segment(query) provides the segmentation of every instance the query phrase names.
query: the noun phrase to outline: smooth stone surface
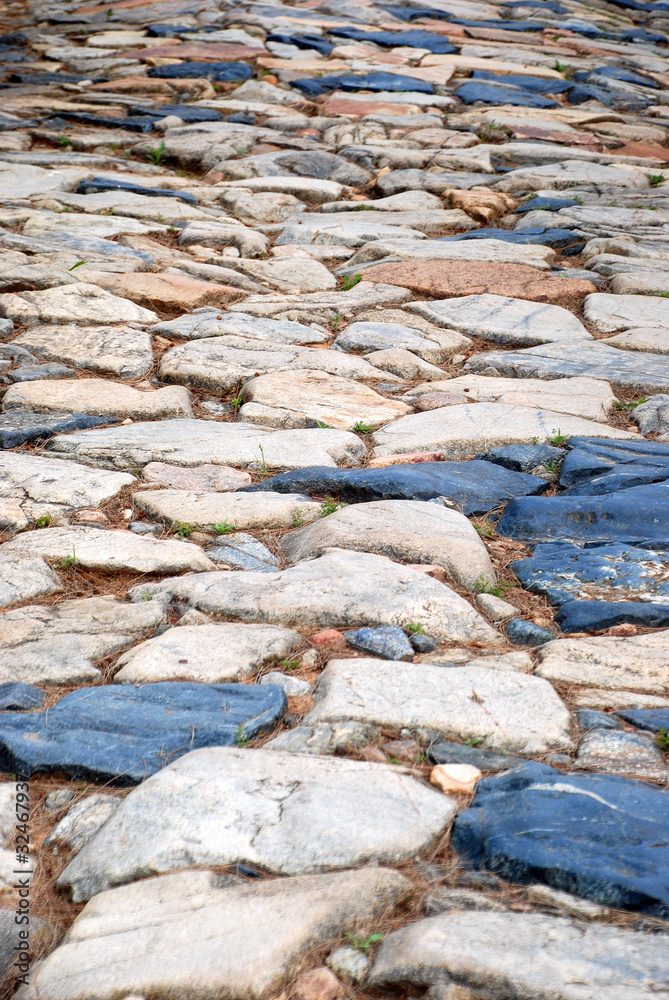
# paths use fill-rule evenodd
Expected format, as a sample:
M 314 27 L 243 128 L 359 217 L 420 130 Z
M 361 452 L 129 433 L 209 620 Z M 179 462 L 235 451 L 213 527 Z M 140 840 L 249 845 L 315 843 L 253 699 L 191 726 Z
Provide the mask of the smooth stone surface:
M 300 726 L 280 733 L 264 745 L 264 749 L 289 753 L 320 755 L 327 755 L 346 750 L 357 750 L 368 745 L 380 735 L 374 727 L 351 721 L 314 727 Z
M 177 578 L 132 589 L 130 595 L 132 600 L 141 600 L 141 593 L 156 595 L 157 603 L 176 598 L 206 613 L 222 613 L 243 620 L 258 620 L 290 626 L 322 628 L 370 625 L 405 625 L 408 621 L 422 625 L 427 633 L 441 639 L 461 641 L 478 640 L 497 645 L 500 637 L 465 600 L 449 588 L 423 573 L 397 564 L 379 555 L 333 549 L 317 559 L 307 560 L 274 574 L 243 572 L 217 573 Z
M 218 564 L 223 564 L 233 569 L 246 570 L 262 572 L 274 572 L 280 567 L 280 561 L 268 547 L 251 535 L 240 532 L 236 532 L 230 537 L 221 536 L 217 544 L 207 550 L 207 556 Z
M 18 681 L 40 684 L 59 685 L 98 684 L 102 674 L 94 665 L 143 637 L 162 622 L 163 611 L 153 603 L 128 604 L 111 597 L 94 597 L 66 601 L 50 607 L 34 605 L 0 614 L 0 678 L 3 682 Z
M 494 595 L 489 593 L 479 593 L 476 598 L 476 602 L 483 611 L 491 617 L 494 622 L 499 622 L 507 620 L 520 614 L 520 610 L 513 605 Z
M 567 414 L 529 407 L 498 403 L 477 403 L 448 407 L 402 417 L 372 434 L 375 456 L 417 451 L 440 450 L 448 458 L 466 458 L 494 446 L 531 442 L 533 438 L 546 443 L 559 432 L 568 437 L 575 435 L 597 435 L 623 439 L 631 437 L 630 433 Z
M 99 326 L 80 326 L 65 322 L 62 326 L 38 325 L 20 334 L 13 343 L 28 349 L 42 359 L 63 362 L 88 371 L 100 372 L 122 378 L 136 378 L 146 375 L 153 365 L 153 357 L 150 338 L 147 333 L 130 327 L 105 325 Z
M 651 634 L 627 637 L 592 637 L 555 640 L 541 648 L 538 653 L 537 674 L 550 680 L 613 690 L 645 691 L 657 694 L 664 694 L 666 689 L 666 671 L 669 660 L 669 631 L 659 631 Z
M 495 573 L 485 546 L 467 519 L 459 512 L 437 504 L 406 500 L 382 500 L 370 503 L 362 503 L 340 509 L 309 526 L 286 536 L 280 541 L 281 548 L 288 561 L 292 563 L 322 555 L 330 547 L 376 553 L 406 563 L 440 564 L 455 583 L 471 591 L 479 578 L 494 582 Z
M 166 461 L 179 466 L 195 466 L 205 464 L 263 469 L 302 468 L 317 464 L 336 469 L 337 464 L 355 464 L 357 459 L 365 454 L 365 447 L 357 435 L 334 429 L 306 429 L 273 432 L 249 425 L 197 420 L 170 420 L 157 423 L 143 422 L 97 431 L 94 436 L 76 433 L 52 438 L 47 450 L 92 466 L 135 469 L 155 461 Z
M 395 729 L 408 728 L 427 728 L 445 736 L 459 736 L 463 738 L 481 738 L 489 749 L 514 751 L 529 754 L 571 748 L 569 712 L 550 685 L 523 674 L 488 670 L 482 667 L 465 666 L 456 669 L 424 664 L 410 664 L 372 659 L 331 660 L 317 682 L 315 706 L 304 722 L 313 725 L 349 719 Z
M 427 752 L 428 759 L 434 764 L 448 764 L 455 763 L 472 765 L 483 771 L 497 772 L 506 770 L 526 763 L 525 758 L 494 752 L 465 744 L 446 742 L 438 742 L 432 744 Z
M 44 840 L 44 846 L 48 847 L 57 844 L 65 845 L 71 853 L 76 853 L 92 838 L 115 811 L 121 801 L 117 796 L 101 793 L 94 793 L 74 804 L 67 813 L 53 828 Z
M 410 412 L 410 407 L 404 403 L 381 395 L 370 388 L 348 378 L 342 378 L 315 370 L 277 372 L 253 378 L 245 383 L 242 392 L 245 401 L 239 412 L 241 421 L 282 428 L 314 427 L 321 424 L 347 431 L 355 431 L 359 425 L 375 428 Z
M 115 295 L 144 307 L 145 311 L 158 309 L 164 312 L 187 311 L 203 306 L 212 305 L 222 308 L 243 298 L 244 294 L 241 290 L 227 285 L 198 279 L 182 274 L 162 274 L 128 273 L 105 275 L 98 280 L 99 286 Z
M 550 641 L 554 638 L 553 633 L 544 628 L 533 623 L 519 618 L 515 618 L 506 625 L 506 633 L 507 637 L 512 643 L 523 646 L 536 647 Z
M 283 690 L 287 697 L 298 697 L 311 694 L 313 690 L 312 685 L 308 682 L 279 671 L 273 670 L 262 676 L 259 680 L 259 684 L 274 684 L 279 686 Z
M 54 415 L 46 415 L 29 412 L 11 412 L 0 415 L 0 448 L 7 449 L 14 448 L 27 443 L 43 444 L 45 440 L 58 433 L 97 426 L 114 421 L 107 418 L 75 413 L 69 413 L 58 416 Z
M 591 731 L 584 736 L 580 742 L 574 764 L 578 769 L 616 774 L 662 782 L 666 782 L 669 777 L 669 771 L 661 751 L 648 737 L 631 733 L 608 729 Z
M 79 282 L 45 290 L 0 295 L 0 313 L 13 321 L 33 325 L 39 322 L 46 323 L 67 324 L 73 322 L 99 324 L 132 322 L 141 324 L 156 323 L 158 318 L 155 312 L 136 305 L 128 300 L 112 294 L 95 285 Z
M 660 394 L 643 403 L 634 409 L 630 418 L 637 424 L 642 434 L 659 434 L 659 441 L 669 441 L 669 395 Z
M 32 454 L 13 452 L 0 453 L 0 525 L 11 530 L 25 529 L 41 517 L 58 517 L 80 508 L 96 508 L 115 497 L 121 490 L 134 482 L 134 477 L 126 473 L 90 469 L 75 462 L 63 463 Z
M 354 351 L 369 352 L 391 349 L 402 349 L 412 352 L 425 361 L 435 365 L 443 364 L 454 354 L 468 348 L 472 341 L 451 330 L 441 330 L 436 326 L 428 335 L 415 328 L 397 323 L 373 322 L 353 322 L 337 335 L 332 345 L 333 350 L 348 352 Z
M 204 1000 L 215 992 L 235 1000 L 257 1000 L 275 994 L 294 978 L 309 953 L 339 939 L 349 927 L 367 926 L 390 910 L 411 884 L 399 872 L 369 866 L 353 872 L 310 875 L 237 884 L 230 878 L 207 871 L 187 871 L 104 892 L 90 901 L 75 921 L 68 936 L 36 971 L 27 993 L 31 1000 L 44 994 L 59 1000 L 85 995 L 108 1000 L 115 996 L 157 995 L 174 989 L 189 993 L 193 1000 Z
M 70 777 L 109 781 L 125 785 L 139 783 L 185 753 L 200 748 L 234 745 L 240 733 L 247 739 L 273 727 L 283 716 L 286 705 L 285 695 L 277 686 L 235 685 L 208 685 L 169 682 L 135 686 L 110 686 L 79 689 L 68 694 L 44 713 L 3 713 L 0 717 L 0 758 L 4 770 L 29 775 L 36 773 L 63 773 Z
M 132 387 L 95 378 L 72 381 L 34 381 L 11 386 L 3 397 L 2 408 L 5 412 L 13 413 L 26 411 L 40 413 L 82 413 L 120 418 L 153 419 L 192 416 L 188 390 L 175 386 L 163 387 L 152 392 L 140 391 Z
M 571 312 L 558 306 L 486 293 L 410 304 L 409 308 L 436 324 L 455 329 L 462 333 L 501 344 L 520 347 L 555 342 L 592 340 L 591 336 L 576 317 Z
M 306 496 L 266 492 L 256 495 L 246 493 L 212 492 L 197 493 L 180 490 L 165 490 L 135 493 L 133 498 L 136 505 L 150 516 L 168 523 L 187 523 L 202 526 L 224 525 L 228 530 L 255 528 L 281 528 L 312 520 L 322 515 L 320 504 L 313 502 Z
M 669 628 L 669 604 L 665 604 L 625 601 L 593 601 L 571 600 L 561 606 L 556 616 L 556 620 L 563 633 L 573 633 L 603 630 L 625 623 L 646 628 Z
M 528 472 L 540 465 L 559 464 L 566 455 L 566 450 L 550 445 L 511 445 L 491 449 L 486 456 L 486 460 L 515 471 Z
M 399 500 L 424 501 L 444 497 L 454 500 L 465 515 L 486 513 L 512 497 L 543 492 L 547 487 L 544 482 L 533 477 L 508 471 L 482 461 L 460 462 L 424 462 L 378 468 L 330 470 L 319 466 L 282 474 L 248 488 L 248 491 L 304 492 L 331 493 L 348 503 L 363 503 L 381 500 Z
M 0 607 L 5 607 L 16 602 L 47 594 L 55 593 L 62 590 L 61 582 L 57 575 L 41 557 L 2 550 L 0 546 Z
M 214 565 L 198 546 L 179 540 L 160 540 L 123 531 L 116 531 L 85 527 L 54 527 L 22 534 L 0 547 L 0 554 L 42 556 L 51 560 L 73 559 L 75 565 L 111 571 L 126 570 L 143 573 L 170 573 L 188 570 L 213 570 Z
M 631 1000 L 632 996 L 650 1000 L 667 992 L 660 984 L 665 981 L 667 964 L 663 936 L 645 935 L 609 926 L 594 925 L 583 927 L 567 919 L 533 913 L 460 912 L 450 911 L 415 923 L 392 933 L 382 943 L 367 981 L 370 988 L 410 986 L 416 988 L 455 981 L 458 990 L 481 996 L 510 995 L 512 989 L 531 1000 L 550 1000 L 557 997 L 573 1000 L 606 996 L 610 1000 Z
M 15 710 L 41 708 L 47 693 L 39 689 L 20 682 L 0 683 L 0 710 Z
M 217 624 L 212 623 L 174 628 L 129 650 L 118 659 L 115 666 L 120 668 L 114 676 L 114 683 L 129 684 L 180 679 L 214 684 L 244 680 L 252 676 L 261 668 L 288 656 L 302 641 L 299 633 L 272 625 L 227 623 Z
M 602 342 L 619 349 L 631 351 L 641 351 L 649 353 L 669 354 L 669 328 L 646 328 L 633 328 L 604 339 Z
M 219 336 L 235 336 L 268 341 L 279 344 L 301 344 L 324 343 L 328 338 L 322 331 L 296 322 L 256 317 L 237 312 L 229 313 L 211 308 L 198 308 L 191 313 L 183 315 L 173 320 L 161 322 L 150 328 L 150 333 L 166 337 L 177 336 L 186 340 L 208 338 Z
M 209 491 L 218 492 L 234 491 L 253 482 L 250 474 L 230 467 L 203 464 L 190 469 L 159 462 L 153 462 L 146 465 L 142 471 L 142 477 L 144 481 L 175 489 L 199 492 Z
M 505 775 L 480 781 L 471 807 L 456 818 L 452 840 L 456 850 L 472 867 L 485 868 L 515 882 L 542 882 L 604 905 L 650 913 L 659 916 L 666 915 L 669 897 L 666 885 L 667 848 L 664 834 L 669 806 L 665 796 L 655 787 L 616 776 L 569 776 L 535 762 Z
M 652 327 L 669 328 L 669 305 L 664 298 L 651 295 L 629 295 L 594 293 L 585 299 L 583 311 L 585 319 L 598 331 L 604 333 L 613 333 L 641 326 Z
M 669 729 L 669 714 L 666 710 L 660 709 L 654 709 L 646 710 L 643 709 L 639 710 L 632 710 L 622 711 L 617 713 L 621 719 L 639 729 L 646 730 L 653 732 L 659 732 L 664 729 Z
M 382 626 L 375 628 L 366 627 L 346 633 L 346 640 L 349 646 L 357 651 L 381 657 L 387 660 L 405 661 L 413 659 L 415 652 L 403 629 L 396 626 Z
M 73 897 L 82 901 L 112 886 L 146 875 L 197 865 L 252 864 L 276 874 L 290 875 L 351 867 L 366 861 L 397 864 L 427 850 L 451 821 L 455 808 L 451 800 L 388 765 L 336 758 L 322 758 L 269 751 L 218 747 L 190 753 L 150 778 L 125 798 L 116 814 L 63 872 L 58 884 L 72 889 Z M 193 811 L 205 803 L 208 820 L 193 831 Z

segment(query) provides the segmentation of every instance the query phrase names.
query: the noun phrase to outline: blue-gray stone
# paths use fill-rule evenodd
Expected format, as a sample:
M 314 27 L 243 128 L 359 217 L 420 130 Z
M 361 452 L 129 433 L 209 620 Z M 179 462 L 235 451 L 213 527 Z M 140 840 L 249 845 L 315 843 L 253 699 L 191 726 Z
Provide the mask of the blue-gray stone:
M 474 70 L 471 74 L 472 80 L 488 81 L 505 86 L 514 87 L 537 94 L 557 94 L 569 90 L 572 85 L 569 81 L 511 74 L 503 76 L 483 70 Z M 504 29 L 507 30 L 508 21 L 504 23 Z M 574 201 L 566 204 L 576 204 Z
M 530 211 L 541 210 L 557 212 L 562 208 L 570 207 L 578 204 L 578 202 L 568 199 L 562 199 L 545 196 L 537 196 L 529 199 L 514 210 L 514 214 L 523 214 Z
M 508 639 L 514 644 L 524 646 L 535 647 L 555 639 L 554 634 L 547 630 L 533 623 L 519 618 L 515 618 L 508 623 L 506 627 L 506 634 Z
M 271 42 L 278 42 L 283 44 L 292 45 L 302 50 L 307 50 L 312 49 L 317 51 L 326 56 L 331 52 L 334 46 L 320 35 L 277 33 L 273 32 L 267 35 L 266 41 Z
M 409 640 L 414 650 L 419 653 L 428 653 L 433 651 L 438 648 L 439 642 L 431 637 L 423 633 L 414 633 L 409 636 Z
M 365 627 L 344 634 L 349 645 L 354 649 L 375 656 L 379 656 L 389 660 L 412 660 L 414 656 L 414 650 L 404 631 L 399 626 L 381 626 L 377 627 Z
M 117 118 L 100 116 L 85 112 L 68 112 L 64 111 L 53 117 L 48 118 L 43 122 L 45 128 L 58 129 L 66 128 L 69 123 L 105 128 L 118 129 L 146 134 L 153 130 L 153 122 L 159 120 L 159 116 L 149 117 L 131 117 Z
M 42 707 L 47 692 L 21 682 L 9 682 L 0 685 L 0 710 L 28 710 Z
M 370 469 L 333 469 L 326 467 L 310 467 L 281 474 L 253 486 L 241 488 L 240 492 L 273 491 L 284 493 L 329 493 L 348 503 L 367 502 L 383 499 L 428 500 L 443 496 L 453 499 L 467 516 L 487 513 L 513 497 L 539 494 L 549 488 L 548 483 L 536 477 L 512 471 L 488 462 L 475 460 L 458 462 L 430 462 Z
M 667 602 L 669 612 L 669 563 L 656 553 L 620 543 L 584 548 L 565 542 L 537 544 L 533 556 L 511 563 L 511 568 L 524 588 L 535 593 L 544 594 L 552 604 L 560 605 L 578 598 L 591 601 L 632 600 Z
M 280 568 L 280 561 L 270 549 L 252 535 L 238 532 L 227 537 L 222 536 L 215 546 L 206 549 L 207 556 L 215 562 L 230 566 L 234 569 L 268 573 L 275 572 Z
M 94 260 L 97 256 L 110 257 L 118 256 L 139 261 L 149 265 L 155 265 L 156 261 L 150 254 L 124 246 L 111 240 L 94 237 L 83 237 L 65 232 L 51 232 L 35 237 L 29 237 L 9 232 L 0 228 L 0 247 L 7 249 L 14 249 L 31 253 L 60 252 L 64 250 L 76 251 L 83 259 Z
M 494 772 L 507 770 L 527 763 L 526 759 L 510 755 L 498 753 L 463 744 L 448 742 L 441 742 L 432 745 L 427 752 L 428 759 L 435 764 L 463 763 L 475 766 L 481 770 Z
M 568 229 L 559 228 L 553 229 L 542 227 L 535 227 L 519 231 L 515 231 L 492 228 L 481 228 L 453 236 L 436 238 L 442 242 L 457 242 L 482 239 L 493 239 L 513 244 L 524 245 L 544 245 L 556 249 L 562 249 L 573 244 L 583 244 L 583 238 L 580 234 Z
M 254 75 L 250 66 L 243 62 L 228 63 L 222 62 L 194 62 L 152 67 L 147 72 L 147 76 L 167 79 L 186 78 L 197 78 L 201 77 L 220 82 L 241 82 L 249 79 Z
M 621 67 L 611 66 L 606 65 L 598 67 L 591 71 L 590 76 L 594 75 L 602 77 L 614 79 L 654 89 L 660 89 L 660 84 L 650 78 Z
M 548 108 L 555 108 L 560 106 L 557 101 L 516 87 L 494 84 L 490 82 L 470 80 L 464 83 L 453 94 L 467 105 L 479 102 L 494 105 L 510 105 L 541 109 Z
M 453 54 L 457 51 L 444 36 L 424 30 L 412 30 L 399 32 L 391 31 L 386 32 L 380 31 L 372 32 L 354 28 L 334 28 L 329 31 L 330 36 L 341 37 L 358 41 L 369 41 L 381 46 L 393 47 L 406 46 L 416 48 L 423 48 L 435 54 Z
M 39 365 L 26 365 L 8 372 L 8 376 L 11 381 L 15 383 L 46 379 L 57 379 L 72 378 L 76 377 L 76 371 L 62 364 L 53 362 Z
M 559 482 L 565 489 L 561 496 L 580 496 L 604 494 L 669 479 L 669 445 L 643 440 L 636 442 L 623 441 L 617 442 L 604 439 L 575 437 L 569 443 L 570 451 L 562 466 Z
M 47 711 L 27 714 L 0 712 L 0 769 L 11 774 L 61 773 L 70 777 L 108 781 L 126 785 L 137 783 L 186 753 L 204 747 L 235 745 L 242 738 L 251 738 L 274 725 L 284 715 L 286 700 L 284 692 L 277 685 L 207 684 L 179 682 L 162 682 L 142 685 L 117 685 L 83 688 L 69 693 Z
M 652 732 L 669 731 L 669 709 L 656 709 L 626 710 L 616 713 L 620 718 L 639 729 L 647 730 Z
M 514 471 L 527 472 L 538 466 L 561 462 L 567 453 L 565 449 L 559 448 L 549 445 L 520 445 L 499 446 L 492 449 L 485 457 L 488 461 Z
M 429 94 L 434 94 L 434 88 L 432 84 L 399 74 L 393 74 L 381 72 L 375 72 L 357 76 L 353 74 L 334 74 L 315 79 L 294 80 L 291 85 L 301 91 L 305 96 L 312 97 L 333 90 L 353 91 L 366 90 L 374 92 L 417 92 Z
M 626 623 L 648 628 L 662 628 L 669 627 L 669 603 L 663 604 L 638 601 L 611 601 L 571 600 L 561 606 L 556 616 L 556 622 L 564 633 L 596 631 L 604 630 L 616 625 Z
M 172 197 L 196 206 L 198 202 L 196 198 L 188 192 L 159 188 L 151 188 L 110 177 L 93 177 L 95 178 L 81 180 L 75 192 L 81 194 L 101 193 L 114 190 L 127 191 L 149 197 Z
M 498 534 L 528 543 L 535 543 L 557 539 L 576 542 L 620 542 L 654 548 L 669 548 L 669 481 L 656 484 L 636 487 L 605 495 L 590 497 L 527 497 L 511 500 L 497 525 Z
M 81 429 L 85 429 L 117 422 L 117 418 L 90 416 L 86 414 L 74 414 L 52 415 L 28 412 L 0 414 L 0 449 L 10 449 L 29 442 L 43 441 L 55 434 Z
M 0 337 L 5 337 L 10 335 L 14 329 L 14 325 L 12 320 L 4 318 L 0 318 Z
M 635 910 L 665 918 L 669 916 L 669 796 L 654 786 L 615 776 L 570 776 L 541 764 L 531 763 L 506 774 L 479 782 L 471 807 L 456 817 L 452 841 L 455 850 L 473 867 L 486 869 L 511 881 L 525 883 L 543 881 L 549 885 L 611 907 Z
M 621 724 L 615 716 L 591 709 L 576 709 L 575 713 L 579 726 L 582 731 L 587 731 L 595 729 L 612 729 L 617 730 L 622 728 Z

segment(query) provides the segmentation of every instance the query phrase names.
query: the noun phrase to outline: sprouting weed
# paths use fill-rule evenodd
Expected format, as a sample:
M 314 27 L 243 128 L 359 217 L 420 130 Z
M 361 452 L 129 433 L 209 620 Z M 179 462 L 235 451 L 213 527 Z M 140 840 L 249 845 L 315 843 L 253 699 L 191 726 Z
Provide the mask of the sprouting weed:
M 638 406 L 647 401 L 647 397 L 641 397 L 637 400 L 635 400 L 628 402 L 623 402 L 616 400 L 614 406 L 616 410 L 629 410 L 634 408 Z
M 555 460 L 543 463 L 544 467 L 549 473 L 553 474 L 557 472 L 556 465 L 556 461 Z
M 354 426 L 354 430 L 359 433 L 364 434 L 371 433 L 375 428 L 371 425 L 367 424 L 362 421 L 358 421 Z
M 235 735 L 235 741 L 236 745 L 240 747 L 244 747 L 249 745 L 251 741 L 249 737 L 244 734 L 243 726 L 239 725 L 237 728 Z
M 567 439 L 567 435 L 562 434 L 559 428 L 557 429 L 553 429 L 552 436 L 548 437 L 547 442 L 556 447 L 560 447 Z
M 335 500 L 332 496 L 326 495 L 320 506 L 320 516 L 322 517 L 327 516 L 342 508 L 347 507 L 346 503 Z
M 507 592 L 516 585 L 506 581 L 500 581 L 493 583 L 485 578 L 483 575 L 480 575 L 474 584 L 473 588 L 474 592 L 481 594 L 489 594 L 493 596 L 500 597 L 505 596 Z
M 292 519 L 292 523 L 293 527 L 299 527 L 303 525 L 304 521 L 304 516 L 303 511 L 298 509 L 293 514 Z
M 235 531 L 236 529 L 235 525 L 230 523 L 226 519 L 222 522 L 216 523 L 211 526 L 211 530 L 217 535 L 222 535 L 230 533 Z
M 332 327 L 335 334 L 338 332 L 341 322 L 341 317 L 339 313 L 335 312 L 332 322 Z
M 476 737 L 471 738 L 464 739 L 464 744 L 470 747 L 475 747 L 482 742 L 482 738 Z
M 356 274 L 352 276 L 346 275 L 343 276 L 342 281 L 344 291 L 350 290 L 358 284 L 362 280 L 362 276 L 360 273 L 356 273 Z
M 85 265 L 87 263 L 85 260 L 81 260 L 76 263 L 69 268 L 68 271 L 72 271 L 76 269 L 81 266 Z
M 580 196 L 576 195 L 575 195 L 573 199 L 578 205 L 583 205 L 583 200 Z
M 491 526 L 487 524 L 481 525 L 475 524 L 473 525 L 479 536 L 486 538 L 493 538 L 493 530 Z
M 192 524 L 174 521 L 171 527 L 173 533 L 178 536 L 184 538 L 188 538 L 197 528 L 197 524 Z
M 77 562 L 76 551 L 73 546 L 72 554 L 67 555 L 61 560 L 53 564 L 57 568 L 66 568 L 75 565 Z
M 163 139 L 157 148 L 150 147 L 146 147 L 145 153 L 150 162 L 159 166 L 165 154 L 166 148 L 164 140 Z
M 375 933 L 370 935 L 366 938 L 356 938 L 352 933 L 347 931 L 345 935 L 353 947 L 364 952 L 367 952 L 373 944 L 380 942 L 384 937 L 383 933 Z
M 661 173 L 657 174 L 647 175 L 648 180 L 651 187 L 655 187 L 661 184 L 665 181 L 665 175 Z
M 230 405 L 235 409 L 239 409 L 243 403 L 243 399 L 241 395 L 237 395 L 230 400 Z
M 407 622 L 404 627 L 405 630 L 412 634 L 424 634 L 426 629 L 420 624 L 412 622 Z
M 656 738 L 656 742 L 659 748 L 665 752 L 669 752 L 669 730 L 665 729 L 660 729 L 657 734 Z
M 317 428 L 322 429 L 329 429 L 330 425 L 324 422 L 320 421 L 316 421 L 316 424 Z
M 43 515 L 43 516 L 36 520 L 35 525 L 36 528 L 43 528 L 48 527 L 51 523 L 51 517 L 47 515 Z
M 59 147 L 64 148 L 71 146 L 71 141 L 66 135 L 62 134 L 58 138 L 58 143 Z
M 402 763 L 400 759 L 399 758 L 395 756 L 389 755 L 387 758 L 387 762 L 392 764 L 399 765 Z
M 285 660 L 280 660 L 278 665 L 285 671 L 287 670 L 289 671 L 297 669 L 300 665 L 300 662 L 297 660 L 293 660 L 283 659 Z

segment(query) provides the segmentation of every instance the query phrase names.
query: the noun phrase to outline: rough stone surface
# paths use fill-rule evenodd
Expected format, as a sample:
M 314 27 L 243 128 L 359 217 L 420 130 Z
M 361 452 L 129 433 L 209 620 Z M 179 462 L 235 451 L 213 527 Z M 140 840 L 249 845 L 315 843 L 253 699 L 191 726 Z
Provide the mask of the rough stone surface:
M 146 375 L 153 365 L 153 357 L 150 337 L 143 331 L 127 326 L 79 326 L 71 323 L 72 316 L 68 315 L 62 326 L 34 326 L 18 336 L 13 343 L 28 349 L 40 358 L 50 361 L 63 362 L 85 370 L 99 372 L 123 378 L 136 378 Z
M 560 639 L 543 646 L 538 653 L 537 674 L 551 680 L 614 690 L 645 691 L 664 695 L 666 688 L 666 669 L 669 662 L 669 631 L 661 631 L 645 635 L 625 637 L 591 637 Z
M 213 491 L 220 492 L 232 491 L 250 484 L 252 480 L 249 474 L 230 467 L 203 464 L 193 468 L 184 468 L 160 462 L 153 462 L 146 465 L 142 471 L 142 478 L 147 482 L 175 489 L 197 492 Z
M 273 493 L 250 494 L 246 493 L 214 492 L 197 493 L 181 490 L 160 490 L 134 493 L 134 502 L 144 512 L 169 524 L 175 522 L 195 524 L 201 526 L 224 525 L 226 530 L 245 529 L 259 527 L 288 527 L 320 517 L 321 507 L 305 496 Z
M 41 291 L 6 294 L 0 295 L 0 314 L 14 321 L 33 325 L 39 322 L 48 323 L 67 324 L 72 322 L 98 324 L 116 323 L 120 322 L 155 323 L 158 318 L 154 312 L 134 304 L 126 299 L 113 295 L 94 285 L 82 283 L 76 283 Z
M 10 386 L 3 399 L 2 407 L 5 412 L 70 413 L 86 413 L 101 416 L 142 419 L 192 417 L 188 391 L 180 387 L 170 386 L 151 392 L 140 391 L 130 386 L 105 381 L 101 379 L 92 378 L 73 381 L 36 381 Z
M 648 779 L 665 783 L 669 777 L 669 772 L 661 751 L 648 737 L 631 733 L 608 729 L 604 730 L 595 729 L 584 736 L 579 745 L 574 765 L 581 769 Z

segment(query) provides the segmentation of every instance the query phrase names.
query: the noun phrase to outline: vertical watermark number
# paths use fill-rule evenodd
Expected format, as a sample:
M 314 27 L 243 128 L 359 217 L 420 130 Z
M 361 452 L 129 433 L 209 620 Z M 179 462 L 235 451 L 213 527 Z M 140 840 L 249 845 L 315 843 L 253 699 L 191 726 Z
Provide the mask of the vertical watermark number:
M 30 784 L 20 775 L 16 775 L 15 788 L 15 810 L 16 814 L 15 841 L 16 860 L 14 872 L 15 878 L 13 887 L 16 894 L 17 903 L 15 911 L 16 941 L 13 949 L 16 957 L 12 967 L 16 970 L 15 980 L 16 984 L 29 985 L 30 963 L 29 959 L 30 945 L 30 882 L 32 874 L 32 859 L 30 851 Z

